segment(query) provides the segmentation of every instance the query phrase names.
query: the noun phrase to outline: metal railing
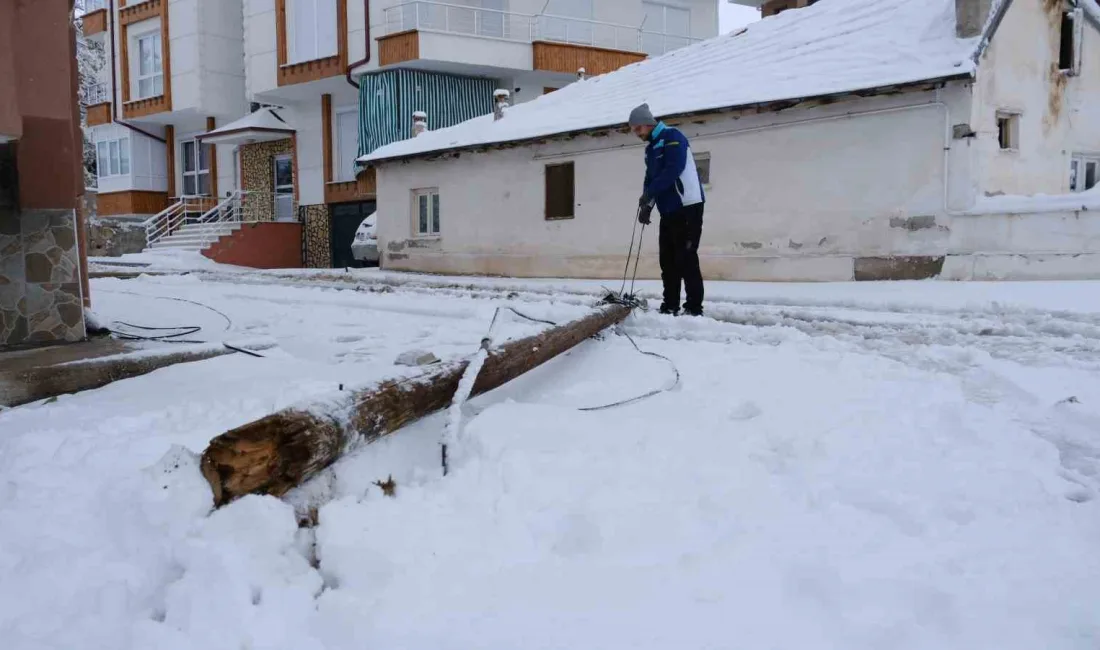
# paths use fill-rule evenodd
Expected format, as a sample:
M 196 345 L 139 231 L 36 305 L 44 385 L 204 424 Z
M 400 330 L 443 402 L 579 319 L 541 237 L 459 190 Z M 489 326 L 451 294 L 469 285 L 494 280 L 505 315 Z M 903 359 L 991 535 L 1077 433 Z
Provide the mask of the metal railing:
M 88 86 L 87 93 L 85 100 L 85 104 L 89 106 L 109 102 L 111 101 L 109 84 L 105 82 L 101 82 Z
M 642 31 L 641 36 L 641 51 L 650 56 L 659 56 L 671 51 L 702 41 L 703 39 L 684 36 L 679 36 L 654 32 Z
M 525 42 L 532 42 L 534 30 L 534 16 L 525 14 L 453 4 L 417 0 L 384 8 L 383 30 L 387 34 L 413 30 L 433 31 Z
M 642 37 L 641 27 L 546 14 L 525 14 L 424 0 L 415 0 L 385 8 L 382 28 L 384 35 L 413 30 L 439 32 L 499 39 L 526 43 L 542 40 L 640 52 Z
M 277 220 L 279 216 L 277 202 L 288 195 L 277 195 L 271 192 L 254 192 L 237 190 L 221 199 L 203 196 L 189 196 L 181 197 L 169 207 L 144 222 L 147 247 L 152 247 L 156 243 L 174 234 L 186 234 L 187 242 L 205 248 L 223 235 L 226 227 L 252 222 Z M 292 219 L 296 218 L 298 205 L 291 199 L 283 208 Z

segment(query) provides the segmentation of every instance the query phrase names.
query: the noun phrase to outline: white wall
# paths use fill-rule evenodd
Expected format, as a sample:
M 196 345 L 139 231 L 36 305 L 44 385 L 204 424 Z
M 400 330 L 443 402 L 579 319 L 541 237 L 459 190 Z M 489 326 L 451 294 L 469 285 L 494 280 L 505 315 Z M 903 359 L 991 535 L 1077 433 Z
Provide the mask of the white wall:
M 949 110 L 960 116 L 969 114 L 968 93 L 960 86 L 943 95 L 927 93 L 860 101 L 776 115 L 713 119 L 703 125 L 682 125 L 696 153 L 709 152 L 712 162 L 701 253 L 708 278 L 850 279 L 853 257 L 890 254 L 934 255 L 946 248 L 950 235 L 949 216 L 944 206 L 945 141 Z M 388 164 L 379 171 L 379 235 L 390 267 L 449 272 L 614 277 L 620 273 L 644 170 L 642 146 L 629 135 L 614 136 L 464 155 L 457 159 Z M 576 216 L 573 220 L 548 222 L 544 218 L 544 165 L 572 160 L 575 165 Z M 412 230 L 410 191 L 426 187 L 440 187 L 443 210 L 442 239 L 437 243 L 409 242 Z M 952 175 L 968 175 L 966 147 L 957 147 L 948 158 Z M 645 274 L 655 275 L 655 233 L 646 240 Z
M 244 22 L 244 48 L 246 83 L 246 96 L 251 99 L 258 93 L 268 92 L 277 88 L 277 64 L 275 10 L 274 0 L 243 0 Z
M 190 109 L 198 110 L 201 105 L 200 24 L 198 0 L 169 0 L 168 11 L 171 66 L 172 100 L 172 111 L 178 111 Z M 132 62 L 135 57 L 131 55 Z
M 246 113 L 248 106 L 245 95 L 244 41 L 243 8 L 240 0 L 220 0 L 203 3 L 200 15 L 199 45 L 201 77 L 201 104 L 206 114 L 222 118 L 234 119 Z
M 1082 76 L 1066 77 L 1057 72 L 1061 3 L 1041 2 L 1015 2 L 1008 11 L 981 64 L 975 89 L 975 102 L 970 124 L 977 132 L 978 191 L 986 193 L 1026 194 L 1041 193 L 1053 194 L 1068 192 L 1070 157 L 1073 152 L 1100 152 L 1100 120 L 1097 116 L 1100 103 L 1100 32 L 1091 22 L 1084 25 Z M 996 112 L 1002 109 L 1020 110 L 1020 150 L 1015 153 L 999 149 Z
M 288 106 L 286 110 L 280 111 L 280 115 L 290 123 L 297 131 L 297 166 L 300 205 L 324 204 L 323 155 L 321 108 L 321 100 L 319 95 L 314 102 L 305 102 Z

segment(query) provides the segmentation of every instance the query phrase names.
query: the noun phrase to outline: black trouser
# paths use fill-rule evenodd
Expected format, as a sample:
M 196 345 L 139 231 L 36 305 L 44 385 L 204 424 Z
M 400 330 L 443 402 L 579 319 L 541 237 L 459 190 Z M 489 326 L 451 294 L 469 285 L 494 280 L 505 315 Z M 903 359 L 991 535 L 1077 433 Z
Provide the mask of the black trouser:
M 703 202 L 693 205 L 684 207 L 671 215 L 661 217 L 659 231 L 659 258 L 664 288 L 664 307 L 678 311 L 682 281 L 686 295 L 684 310 L 691 312 L 701 312 L 704 294 L 703 282 L 700 270 L 698 252 L 701 235 L 704 207 Z

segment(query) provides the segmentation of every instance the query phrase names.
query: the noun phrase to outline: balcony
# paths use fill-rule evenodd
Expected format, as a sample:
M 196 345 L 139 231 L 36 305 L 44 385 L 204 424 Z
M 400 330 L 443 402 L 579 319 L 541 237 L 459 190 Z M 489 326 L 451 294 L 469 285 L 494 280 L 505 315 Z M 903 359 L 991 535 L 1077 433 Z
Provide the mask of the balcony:
M 83 7 L 82 28 L 84 36 L 89 37 L 105 33 L 107 29 L 107 0 L 85 0 Z
M 645 58 L 642 29 L 633 26 L 543 14 L 535 15 L 427 1 L 414 1 L 386 8 L 379 42 L 380 64 L 385 66 L 424 61 L 437 61 L 495 68 L 544 71 L 573 74 L 582 66 L 590 74 L 601 74 Z
M 84 103 L 87 112 L 86 119 L 88 127 L 111 123 L 112 117 L 110 90 L 107 83 L 101 82 L 89 87 L 84 98 Z

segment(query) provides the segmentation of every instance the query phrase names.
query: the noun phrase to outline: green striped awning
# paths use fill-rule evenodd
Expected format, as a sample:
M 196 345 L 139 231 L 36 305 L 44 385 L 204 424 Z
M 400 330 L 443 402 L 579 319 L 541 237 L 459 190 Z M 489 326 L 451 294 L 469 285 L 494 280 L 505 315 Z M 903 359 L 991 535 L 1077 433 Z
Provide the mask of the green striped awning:
M 496 80 L 444 74 L 417 70 L 397 69 L 364 75 L 360 80 L 359 109 L 359 156 L 365 155 L 384 145 L 411 137 L 412 114 L 419 110 L 427 114 L 428 128 L 432 130 L 448 127 L 493 112 L 493 93 L 497 86 Z

